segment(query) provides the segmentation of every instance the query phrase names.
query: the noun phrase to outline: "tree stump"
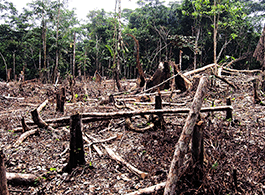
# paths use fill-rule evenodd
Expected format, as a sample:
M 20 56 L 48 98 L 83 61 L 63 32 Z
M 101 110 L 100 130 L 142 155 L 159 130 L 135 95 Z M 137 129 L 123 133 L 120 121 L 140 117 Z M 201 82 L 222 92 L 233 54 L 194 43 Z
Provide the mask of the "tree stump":
M 77 165 L 81 165 L 85 164 L 84 151 L 83 145 L 82 130 L 81 115 L 77 114 L 76 115 L 72 115 L 70 118 L 70 155 L 68 163 L 63 169 L 64 173 L 65 172 L 71 173 L 72 169 L 77 167 Z
M 232 120 L 232 110 L 227 110 L 226 115 L 226 117 L 227 121 L 228 119 L 231 120 Z M 231 106 L 231 101 L 229 97 L 226 99 L 226 102 L 227 106 Z
M 60 111 L 60 112 L 64 113 L 64 106 L 66 98 L 66 95 L 65 88 L 62 88 L 58 91 L 60 92 L 57 92 L 56 96 L 56 100 L 57 104 L 56 107 L 56 111 Z
M 162 109 L 162 100 L 160 91 L 159 91 L 157 96 L 155 96 L 155 109 Z M 159 113 L 158 116 L 158 121 L 155 122 L 155 126 L 160 128 L 163 129 L 164 120 L 163 115 L 163 113 Z
M 0 153 L 0 194 L 3 195 L 9 195 L 9 190 L 8 192 L 7 184 L 6 171 L 4 162 L 5 156 L 1 148 Z

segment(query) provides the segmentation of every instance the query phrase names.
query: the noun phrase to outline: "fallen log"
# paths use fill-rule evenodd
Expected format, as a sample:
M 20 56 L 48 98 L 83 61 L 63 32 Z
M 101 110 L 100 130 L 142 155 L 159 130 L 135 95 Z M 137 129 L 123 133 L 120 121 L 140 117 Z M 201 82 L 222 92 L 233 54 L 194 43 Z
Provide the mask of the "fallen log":
M 141 189 L 137 191 L 126 194 L 127 195 L 134 195 L 149 194 L 155 194 L 155 192 L 157 192 L 159 190 L 164 188 L 166 183 L 167 182 L 164 182 L 157 184 L 153 186 L 148 187 L 143 189 Z
M 7 181 L 13 184 L 18 185 L 20 184 L 25 185 L 32 185 L 36 182 L 38 181 L 39 177 L 35 175 L 31 174 L 26 174 L 22 173 L 24 174 L 16 173 L 8 173 L 7 171 L 6 175 Z
M 138 110 L 134 111 L 118 112 L 97 113 L 95 112 L 89 113 L 85 113 L 81 114 L 82 116 L 82 122 L 85 123 L 93 122 L 102 120 L 106 120 L 115 119 L 123 117 L 131 117 L 135 115 L 139 115 L 158 114 L 174 114 L 185 113 L 189 113 L 190 109 L 188 108 L 182 108 L 178 109 L 167 109 L 147 110 Z M 49 119 L 44 121 L 41 119 L 44 123 L 44 128 L 48 126 L 47 125 L 52 123 L 57 124 L 62 124 L 59 126 L 65 126 L 70 124 L 70 117 L 68 116 L 66 117 L 57 118 L 53 119 Z M 205 107 L 200 110 L 200 112 L 205 112 L 224 111 L 232 111 L 234 107 L 230 106 L 217 106 L 215 107 Z M 32 125 L 37 124 L 34 122 L 27 122 L 28 125 Z M 21 126 L 18 130 L 23 130 Z
M 183 108 L 181 109 L 166 109 L 148 110 L 139 110 L 135 111 L 119 112 L 98 113 L 94 112 L 89 113 L 85 113 L 81 114 L 83 118 L 84 121 L 86 117 L 96 117 L 94 118 L 100 117 L 105 118 L 110 117 L 114 118 L 127 117 L 131 117 L 135 115 L 157 114 L 170 114 L 185 113 L 189 113 L 191 109 L 187 108 Z M 217 106 L 215 107 L 205 107 L 200 110 L 200 112 L 204 112 L 223 111 L 232 110 L 234 109 L 230 106 Z
M 164 195 L 172 195 L 176 194 L 176 185 L 180 177 L 180 174 L 183 172 L 184 158 L 187 153 L 189 146 L 190 140 L 191 140 L 195 124 L 201 109 L 203 98 L 206 92 L 207 81 L 208 81 L 206 77 L 202 77 L 198 86 L 189 114 L 187 118 L 181 134 L 179 139 L 176 145 L 175 146 L 175 150 L 168 175 L 164 192 Z

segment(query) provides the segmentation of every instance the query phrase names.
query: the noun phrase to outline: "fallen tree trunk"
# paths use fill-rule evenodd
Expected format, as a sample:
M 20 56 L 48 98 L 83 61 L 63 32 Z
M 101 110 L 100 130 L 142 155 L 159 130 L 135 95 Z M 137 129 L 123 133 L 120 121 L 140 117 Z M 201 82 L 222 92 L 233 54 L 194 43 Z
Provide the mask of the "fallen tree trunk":
M 185 113 L 189 113 L 190 109 L 188 108 L 182 108 L 178 109 L 165 109 L 149 110 L 129 111 L 125 112 L 121 112 L 95 113 L 96 112 L 89 113 L 85 113 L 81 114 L 82 116 L 82 122 L 85 123 L 93 122 L 102 120 L 106 120 L 115 119 L 123 117 L 131 117 L 135 115 L 139 115 L 158 114 L 172 114 Z M 47 119 L 49 120 L 44 121 L 41 119 L 44 123 L 44 127 L 47 127 L 47 125 L 52 123 L 57 124 L 62 124 L 59 126 L 65 126 L 70 124 L 70 117 L 68 116 L 69 117 L 64 117 L 52 119 Z M 215 107 L 205 107 L 200 110 L 200 112 L 205 112 L 224 111 L 232 111 L 234 107 L 230 106 L 217 106 Z M 27 125 L 32 125 L 37 124 L 32 122 L 28 122 Z
M 7 171 L 6 175 L 7 181 L 13 184 L 18 185 L 20 184 L 25 185 L 31 185 L 38 181 L 39 176 L 38 178 L 36 175 L 30 174 L 11 173 L 8 173 Z
M 83 113 L 82 115 L 84 121 L 86 117 L 109 117 L 117 118 L 124 117 L 131 117 L 135 115 L 157 114 L 170 114 L 185 113 L 189 113 L 191 109 L 185 108 L 181 109 L 166 109 L 148 110 L 129 111 L 125 112 L 117 112 L 99 113 L 92 112 L 90 113 Z M 223 111 L 232 110 L 234 109 L 230 106 L 217 106 L 215 107 L 205 107 L 200 110 L 200 112 L 204 112 Z
M 176 194 L 176 185 L 182 171 L 184 163 L 184 158 L 188 150 L 189 144 L 193 134 L 193 130 L 197 119 L 201 109 L 203 98 L 206 92 L 207 81 L 207 77 L 202 77 L 198 86 L 189 114 L 187 118 L 181 134 L 179 139 L 175 147 L 175 150 L 168 175 L 164 192 L 164 195 L 172 195 Z

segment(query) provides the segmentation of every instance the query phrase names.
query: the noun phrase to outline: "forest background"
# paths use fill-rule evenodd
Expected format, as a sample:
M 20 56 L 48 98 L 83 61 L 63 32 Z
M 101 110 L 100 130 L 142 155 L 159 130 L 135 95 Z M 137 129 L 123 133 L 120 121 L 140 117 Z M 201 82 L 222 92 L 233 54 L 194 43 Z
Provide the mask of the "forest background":
M 62 78 L 67 75 L 84 76 L 93 75 L 96 70 L 103 76 L 109 78 L 113 76 L 114 69 L 118 69 L 120 78 L 136 78 L 138 73 L 136 67 L 137 45 L 131 35 L 139 41 L 139 59 L 144 71 L 148 75 L 152 75 L 156 69 L 160 61 L 171 60 L 178 63 L 182 52 L 182 70 L 197 68 L 214 62 L 219 64 L 223 64 L 235 60 L 231 67 L 238 69 L 254 69 L 262 66 L 252 57 L 261 34 L 264 23 L 265 7 L 265 0 L 256 1 L 246 0 L 187 0 L 171 2 L 167 5 L 158 0 L 138 0 L 139 9 L 120 9 L 121 0 L 116 0 L 115 7 L 116 12 L 107 12 L 103 9 L 88 11 L 86 21 L 81 23 L 74 10 L 67 10 L 67 1 L 35 0 L 29 3 L 20 14 L 13 3 L 6 0 L 0 0 L 0 79 L 5 81 L 9 70 L 11 79 L 17 79 L 20 74 L 24 74 L 25 79 L 42 78 L 45 82 L 54 83 L 59 71 Z

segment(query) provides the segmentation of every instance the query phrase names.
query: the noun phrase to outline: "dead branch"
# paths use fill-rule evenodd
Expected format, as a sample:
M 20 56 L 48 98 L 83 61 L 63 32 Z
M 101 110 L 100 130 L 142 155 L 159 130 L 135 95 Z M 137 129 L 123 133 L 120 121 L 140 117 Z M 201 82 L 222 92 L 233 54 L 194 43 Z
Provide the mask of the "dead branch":
M 232 84 L 232 83 L 228 81 L 224 78 L 215 74 L 214 75 L 215 77 L 226 83 L 234 89 L 238 90 L 240 88 L 234 84 Z
M 102 143 L 110 141 L 117 138 L 118 137 L 116 134 L 115 136 L 107 138 L 107 139 L 102 140 L 94 141 L 88 144 L 88 146 L 90 146 L 97 143 Z
M 15 145 L 19 145 L 21 143 L 28 137 L 31 135 L 33 135 L 37 133 L 38 133 L 38 129 L 32 129 L 34 130 L 29 130 L 25 132 L 22 134 L 21 135 L 16 142 Z
M 159 190 L 164 188 L 166 184 L 166 182 L 162 182 L 162 183 L 157 184 L 153 186 L 148 187 L 143 189 L 141 189 L 137 191 L 126 194 L 127 195 L 133 195 L 148 194 L 153 194 Z
M 145 179 L 148 175 L 148 173 L 144 172 L 141 171 L 136 168 L 123 159 L 122 157 L 117 154 L 111 149 L 105 145 L 104 144 L 100 144 L 104 147 L 111 158 L 119 163 L 121 163 L 127 166 L 128 169 L 139 176 L 141 176 L 142 179 Z M 88 137 L 94 141 L 98 141 L 97 139 L 89 135 L 87 135 Z
M 202 77 L 198 86 L 189 114 L 187 118 L 181 134 L 179 139 L 175 147 L 175 150 L 171 164 L 167 180 L 165 188 L 164 195 L 168 195 L 168 194 L 172 195 L 176 193 L 175 188 L 176 190 L 176 184 L 180 177 L 180 173 L 182 173 L 183 172 L 184 158 L 188 150 L 189 144 L 192 137 L 194 126 L 198 117 L 199 113 L 201 109 L 203 98 L 206 92 L 207 81 L 208 81 L 206 77 Z
M 15 184 L 31 185 L 35 183 L 37 181 L 39 177 L 35 175 L 31 174 L 26 174 L 22 173 L 24 174 L 16 173 L 8 173 L 7 171 L 6 175 L 7 181 L 12 183 Z
M 125 123 L 126 127 L 130 130 L 137 132 L 142 132 L 142 133 L 153 128 L 154 128 L 154 123 L 152 123 L 150 122 L 149 126 L 143 128 L 139 128 L 134 126 L 133 125 L 130 119 L 131 118 L 126 118 Z
M 232 69 L 224 67 L 223 69 L 227 71 L 239 73 L 257 73 L 255 72 L 260 73 L 263 71 L 259 70 L 240 70 Z
M 99 156 L 103 156 L 103 152 L 94 144 L 92 145 L 93 147 L 99 155 Z M 83 138 L 88 144 L 92 144 L 92 142 L 86 137 L 85 136 L 86 136 L 88 135 L 84 134 L 83 135 L 86 135 L 84 136 L 83 137 Z

